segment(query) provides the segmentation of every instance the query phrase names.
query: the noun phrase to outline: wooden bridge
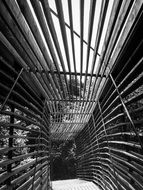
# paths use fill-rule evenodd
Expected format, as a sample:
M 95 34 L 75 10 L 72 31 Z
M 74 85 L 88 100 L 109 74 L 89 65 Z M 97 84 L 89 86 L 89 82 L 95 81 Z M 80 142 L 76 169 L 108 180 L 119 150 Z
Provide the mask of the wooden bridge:
M 94 189 L 107 190 L 143 190 L 143 28 L 143 0 L 0 0 L 0 190 L 47 190 L 51 188 L 51 183 L 54 190 L 63 189 L 78 190 L 83 189 L 90 190 Z M 51 182 L 50 174 L 51 167 L 50 162 L 53 142 L 67 142 L 74 141 L 76 145 L 76 180 L 56 182 Z

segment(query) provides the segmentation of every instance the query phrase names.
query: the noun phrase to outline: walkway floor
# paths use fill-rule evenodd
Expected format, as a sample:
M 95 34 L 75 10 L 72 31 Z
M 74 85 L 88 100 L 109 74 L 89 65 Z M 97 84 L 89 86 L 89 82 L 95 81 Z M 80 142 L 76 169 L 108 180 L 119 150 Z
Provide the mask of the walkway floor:
M 101 190 L 93 183 L 88 181 L 77 179 L 74 179 L 70 180 L 65 180 L 53 181 L 52 184 L 52 189 L 55 190 Z

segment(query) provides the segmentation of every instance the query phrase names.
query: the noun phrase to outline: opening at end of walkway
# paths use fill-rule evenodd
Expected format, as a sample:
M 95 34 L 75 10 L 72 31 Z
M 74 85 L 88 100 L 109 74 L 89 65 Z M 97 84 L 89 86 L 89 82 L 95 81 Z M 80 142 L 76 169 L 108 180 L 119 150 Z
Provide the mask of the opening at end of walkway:
M 97 186 L 92 182 L 87 181 L 78 179 L 72 179 L 70 180 L 63 180 L 53 181 L 52 184 L 52 190 L 100 190 L 98 186 Z

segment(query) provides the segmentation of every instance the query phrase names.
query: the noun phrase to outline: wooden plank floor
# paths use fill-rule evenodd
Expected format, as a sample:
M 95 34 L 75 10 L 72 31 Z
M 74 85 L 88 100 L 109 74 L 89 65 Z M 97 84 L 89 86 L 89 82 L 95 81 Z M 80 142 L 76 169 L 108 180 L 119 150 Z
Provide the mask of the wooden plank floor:
M 71 180 L 65 180 L 53 181 L 52 184 L 52 190 L 100 190 L 99 187 L 98 187 L 93 183 L 88 181 L 77 179 L 73 179 Z

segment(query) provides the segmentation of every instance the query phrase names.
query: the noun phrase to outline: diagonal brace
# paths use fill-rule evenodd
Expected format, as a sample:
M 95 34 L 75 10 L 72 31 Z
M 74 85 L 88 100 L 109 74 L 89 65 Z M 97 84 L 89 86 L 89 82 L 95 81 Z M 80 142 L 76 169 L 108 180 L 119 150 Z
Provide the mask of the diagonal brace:
M 137 131 L 134 123 L 126 106 L 122 98 L 121 93 L 120 93 L 118 88 L 116 84 L 114 79 L 113 78 L 111 74 L 109 75 L 116 90 L 120 99 L 122 105 L 128 118 L 135 133 L 137 137 L 142 149 L 143 149 L 143 144 Z
M 4 107 L 12 92 L 14 88 L 17 83 L 17 82 L 21 75 L 24 69 L 22 68 L 15 81 L 8 94 L 6 98 L 5 97 L 5 101 L 4 101 L 0 110 L 1 111 L 2 111 Z

